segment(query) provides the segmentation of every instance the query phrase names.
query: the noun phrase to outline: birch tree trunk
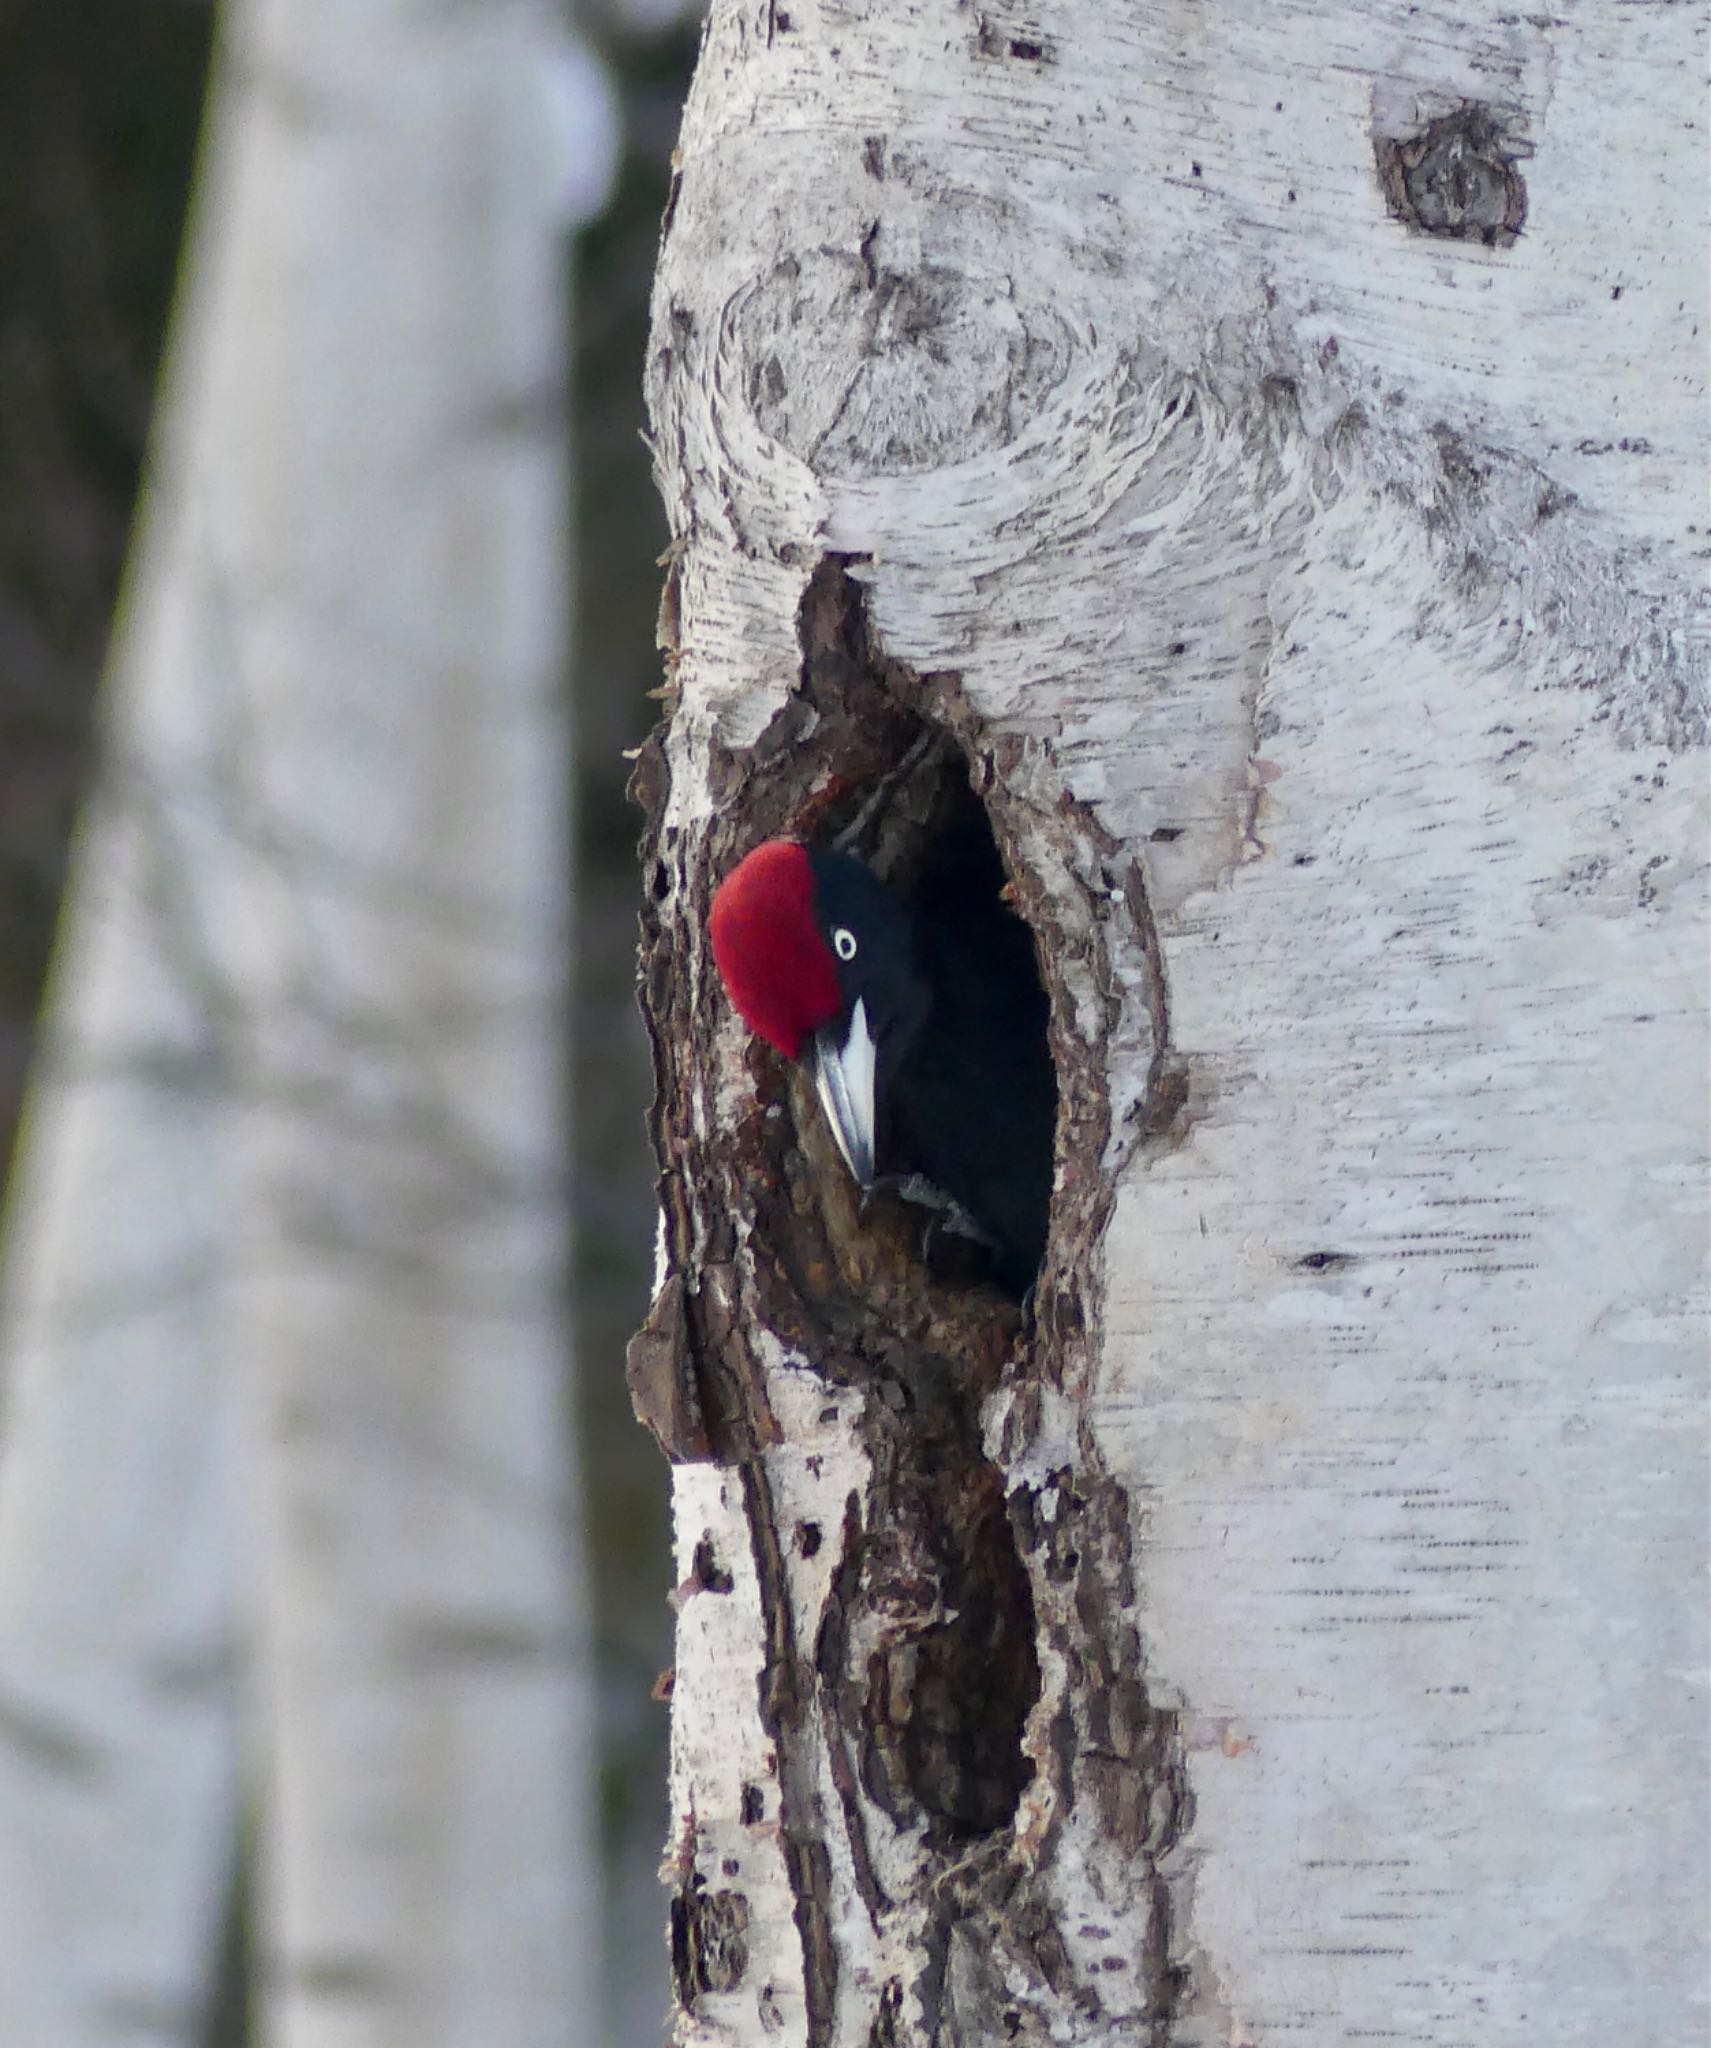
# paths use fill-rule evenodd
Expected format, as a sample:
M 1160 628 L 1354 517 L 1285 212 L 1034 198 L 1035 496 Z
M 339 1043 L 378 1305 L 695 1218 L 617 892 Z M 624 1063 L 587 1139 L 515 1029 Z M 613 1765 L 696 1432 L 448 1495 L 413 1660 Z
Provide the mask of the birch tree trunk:
M 217 103 L 151 496 L 109 694 L 104 781 L 83 836 L 44 1069 L 12 1213 L 0 1534 L 0 2039 L 53 2047 L 198 2038 L 233 1853 L 239 1700 L 249 1704 L 262 1851 L 258 1937 L 265 2036 L 282 2048 L 517 2048 L 578 2040 L 594 2005 L 593 1702 L 565 1386 L 563 1036 L 568 741 L 565 727 L 564 228 L 590 182 L 563 148 L 610 162 L 610 134 L 556 133 L 546 96 L 566 51 L 555 9 L 525 0 L 468 14 L 415 4 L 253 5 L 227 9 Z
M 1705 2023 L 1704 1462 L 1705 843 L 1703 23 L 1688 9 L 1587 6 L 1566 20 L 1429 4 L 881 8 L 716 4 L 686 120 L 656 295 L 649 396 L 676 546 L 661 623 L 675 702 L 637 777 L 652 819 L 643 978 L 658 1060 L 665 1260 L 655 1312 L 631 1351 L 637 1404 L 673 1455 L 680 1567 L 670 1875 L 681 2042 L 865 2043 L 1684 2043 Z M 702 936 L 711 886 L 761 836 L 853 834 L 884 865 L 945 826 L 958 777 L 972 777 L 1037 938 L 1062 1093 L 1051 1244 L 1030 1313 L 924 1278 L 895 1216 L 861 1221 L 807 1096 L 728 1014 Z

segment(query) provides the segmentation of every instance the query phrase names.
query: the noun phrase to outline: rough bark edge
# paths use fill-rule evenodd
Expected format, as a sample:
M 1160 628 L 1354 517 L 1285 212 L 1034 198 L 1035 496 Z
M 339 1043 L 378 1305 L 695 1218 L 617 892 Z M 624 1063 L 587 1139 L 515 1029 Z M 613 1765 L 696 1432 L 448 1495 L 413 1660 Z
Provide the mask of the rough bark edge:
M 810 2041 L 831 2038 L 839 1969 L 828 1913 L 829 1859 L 821 1826 L 836 1825 L 874 1931 L 901 1907 L 879 1874 L 874 1835 L 912 1880 L 895 1891 L 915 1918 L 922 1969 L 882 1998 L 872 2039 L 980 2040 L 990 2026 L 1019 2041 L 1044 2022 L 1005 1986 L 1018 1975 L 1113 2038 L 1164 2040 L 1181 1989 L 1170 1951 L 1170 1899 L 1156 1868 L 1192 1818 L 1175 1716 L 1151 1706 L 1136 1628 L 1127 1505 L 1084 1429 L 1059 1440 L 1097 1362 L 1102 1239 L 1118 1171 L 1138 1144 L 1171 1142 L 1188 1109 L 1186 1078 L 1169 1056 L 1166 982 L 1140 868 L 1058 784 L 1040 748 L 982 725 L 949 672 L 919 678 L 872 647 L 855 563 L 828 556 L 806 582 L 799 617 L 798 685 L 751 749 L 710 748 L 714 822 L 694 845 L 668 820 L 669 724 L 641 751 L 634 789 L 648 816 L 641 984 L 660 1086 L 654 1109 L 667 1278 L 630 1358 L 638 1408 L 669 1454 L 739 1468 L 764 1624 L 760 1718 L 777 1747 L 787 1861 L 802 1949 Z M 925 720 L 971 763 L 1021 911 L 1041 942 L 1062 1100 L 1052 1243 L 1028 1317 L 983 1288 L 945 1288 L 920 1272 L 897 1218 L 858 1216 L 803 1093 L 764 1050 L 747 1049 L 752 1107 L 723 1122 L 717 1087 L 723 1009 L 701 933 L 715 879 L 754 842 L 779 832 L 823 837 L 905 762 Z M 829 1595 L 802 1656 L 765 1455 L 779 1437 L 766 1389 L 768 1337 L 862 1397 L 857 1428 L 871 1475 L 868 1516 L 850 1495 Z M 974 1607 L 994 1638 L 972 1646 L 985 1677 L 1008 1640 L 1017 1749 L 1034 1775 L 1009 1795 L 978 1775 L 960 1806 L 955 1772 L 915 1772 L 899 1748 L 915 1737 L 921 1653 Z M 1138 1910 L 1065 1935 L 1055 1909 L 1051 1867 L 1065 1826 L 1092 1832 L 1134 1884 Z M 817 1819 L 807 1747 L 821 1742 L 839 1812 Z M 1135 1099 L 1113 1106 L 1108 1075 L 1124 1063 L 1146 1073 Z M 678 1987 L 688 2009 L 705 1973 L 688 1942 Z M 709 1911 L 681 1901 L 716 1897 L 697 1873 L 680 1894 L 680 1919 Z M 677 620 L 674 574 L 661 613 L 669 663 Z M 904 1599 L 898 1557 L 927 1563 Z M 1099 1989 L 1131 1966 L 1136 1975 L 1114 2002 Z M 954 1655 L 940 1697 L 958 1690 Z

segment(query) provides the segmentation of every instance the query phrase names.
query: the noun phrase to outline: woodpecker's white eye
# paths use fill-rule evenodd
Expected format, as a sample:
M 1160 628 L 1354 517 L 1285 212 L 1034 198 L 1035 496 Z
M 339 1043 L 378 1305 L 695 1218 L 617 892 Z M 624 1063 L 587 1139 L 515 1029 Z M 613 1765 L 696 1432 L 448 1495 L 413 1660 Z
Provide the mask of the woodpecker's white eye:
M 856 937 L 849 929 L 840 927 L 832 933 L 832 943 L 839 961 L 848 962 L 855 958 L 858 949 Z

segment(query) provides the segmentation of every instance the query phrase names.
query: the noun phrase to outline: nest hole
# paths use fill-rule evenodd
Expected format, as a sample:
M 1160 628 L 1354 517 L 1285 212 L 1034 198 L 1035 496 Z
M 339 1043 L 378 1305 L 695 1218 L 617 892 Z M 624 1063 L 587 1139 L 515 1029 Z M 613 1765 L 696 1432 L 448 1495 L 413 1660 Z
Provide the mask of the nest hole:
M 1058 1094 L 1049 1034 L 1050 1010 L 1033 933 L 1022 913 L 986 806 L 975 786 L 977 767 L 950 733 L 921 716 L 894 772 L 846 793 L 820 842 L 864 859 L 903 903 L 933 1001 L 927 1027 L 910 1055 L 916 1115 L 892 1140 L 891 1164 L 955 1196 L 963 1215 L 928 1217 L 920 1233 L 920 1254 L 935 1278 L 953 1282 L 993 1280 L 1016 1301 L 1025 1298 L 1039 1271 L 1049 1234 Z M 983 1245 L 959 1227 L 964 1220 L 980 1224 L 990 1240 Z

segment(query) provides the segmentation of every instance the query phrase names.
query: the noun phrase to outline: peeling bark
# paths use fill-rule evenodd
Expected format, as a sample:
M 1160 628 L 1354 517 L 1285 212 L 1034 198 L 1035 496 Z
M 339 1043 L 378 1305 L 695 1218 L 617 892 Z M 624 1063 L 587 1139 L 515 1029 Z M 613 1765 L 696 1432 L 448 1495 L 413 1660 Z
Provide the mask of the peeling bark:
M 1689 1685 L 1703 1631 L 1673 1595 L 1702 1556 L 1698 1244 L 1683 1198 L 1702 1166 L 1705 683 L 1692 612 L 1705 390 L 1698 342 L 1650 324 L 1664 299 L 1703 312 L 1697 241 L 1644 210 L 1591 30 L 1478 22 L 1455 8 L 1255 13 L 1237 1 L 1195 16 L 1192 63 L 1166 16 L 714 9 L 658 280 L 650 397 L 675 542 L 660 620 L 671 714 L 636 766 L 647 821 L 642 980 L 659 1078 L 663 1288 L 631 1363 L 640 1406 L 674 1459 L 683 1583 L 673 1722 L 680 2040 L 837 2043 L 1337 2041 L 1380 2027 L 1419 2042 L 1670 2039 L 1696 1997 L 1706 1840 L 1675 1802 L 1706 1764 Z M 1026 1310 L 935 1264 L 907 1210 L 856 1203 L 808 1091 L 727 1014 L 703 931 L 716 880 L 767 835 L 853 845 L 905 894 L 935 834 L 990 829 L 1037 944 L 1060 1094 L 1051 1244 Z M 1621 58 L 1660 178 L 1683 166 L 1678 74 L 1696 30 L 1656 17 Z M 1654 1816 L 1617 1851 L 1629 1888 L 1612 1911 L 1603 1802 Z M 1655 348 L 1643 378 L 1611 350 Z M 1643 293 L 1641 325 L 1601 325 Z

